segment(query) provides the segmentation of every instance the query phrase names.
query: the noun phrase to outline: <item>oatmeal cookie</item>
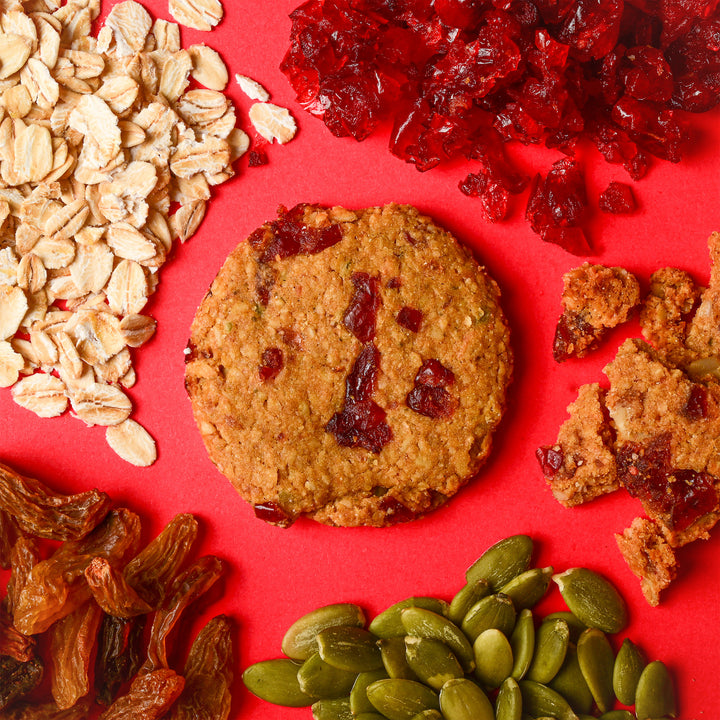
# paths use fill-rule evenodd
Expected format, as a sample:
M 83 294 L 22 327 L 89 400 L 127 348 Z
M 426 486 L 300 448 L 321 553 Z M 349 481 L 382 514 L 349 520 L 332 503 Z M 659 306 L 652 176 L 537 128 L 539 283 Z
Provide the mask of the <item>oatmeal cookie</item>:
M 454 238 L 412 207 L 395 205 L 355 211 L 300 204 L 257 230 L 231 253 L 196 313 L 187 350 L 186 385 L 196 420 L 211 459 L 262 519 L 286 526 L 302 515 L 326 524 L 381 526 L 417 517 L 441 505 L 477 472 L 490 451 L 492 435 L 502 416 L 513 365 L 508 332 L 496 283 Z

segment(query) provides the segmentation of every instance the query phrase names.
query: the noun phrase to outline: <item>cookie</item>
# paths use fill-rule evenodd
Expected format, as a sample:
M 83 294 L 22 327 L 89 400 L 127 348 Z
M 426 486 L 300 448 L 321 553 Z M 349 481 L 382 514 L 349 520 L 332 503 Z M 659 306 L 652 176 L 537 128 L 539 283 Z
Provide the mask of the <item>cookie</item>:
M 355 211 L 302 204 L 290 210 L 281 209 L 277 219 L 264 224 L 230 254 L 196 313 L 186 354 L 186 386 L 197 424 L 211 459 L 262 519 L 285 527 L 301 516 L 337 526 L 386 525 L 413 519 L 439 507 L 477 473 L 491 450 L 491 438 L 502 416 L 513 368 L 509 332 L 496 282 L 450 234 L 408 205 L 391 205 Z

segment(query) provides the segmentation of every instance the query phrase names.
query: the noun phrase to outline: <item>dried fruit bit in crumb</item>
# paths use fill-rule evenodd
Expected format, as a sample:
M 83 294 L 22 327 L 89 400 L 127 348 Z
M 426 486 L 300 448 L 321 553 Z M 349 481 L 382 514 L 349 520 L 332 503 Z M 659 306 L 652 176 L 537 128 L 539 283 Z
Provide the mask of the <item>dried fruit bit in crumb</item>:
M 297 128 L 294 118 L 287 109 L 268 102 L 253 103 L 249 110 L 249 117 L 255 129 L 263 138 L 269 142 L 276 140 L 280 144 L 285 144 L 294 138 Z
M 250 98 L 250 99 L 262 102 L 267 102 L 270 98 L 269 92 L 257 81 L 247 76 L 239 74 L 235 74 L 235 79 L 244 94 Z
M 121 458 L 138 467 L 146 467 L 152 464 L 157 458 L 157 452 L 155 442 L 148 432 L 137 422 L 129 418 L 119 424 L 107 427 L 106 432 L 106 440 L 108 444 Z
M 598 384 L 589 384 L 580 387 L 577 398 L 568 408 L 570 418 L 560 427 L 557 442 L 554 446 L 539 448 L 536 454 L 546 479 L 557 501 L 567 508 L 581 504 L 619 489 L 613 445 L 613 437 L 605 402 L 605 394 Z
M 209 31 L 220 22 L 224 14 L 223 7 L 220 0 L 169 0 L 169 11 L 171 16 L 179 23 L 187 27 L 203 31 Z
M 632 188 L 627 184 L 615 181 L 611 181 L 606 190 L 601 193 L 599 200 L 599 206 L 600 210 L 606 213 L 619 214 L 628 214 L 634 212 L 637 206 Z
M 640 303 L 640 290 L 638 280 L 625 269 L 592 264 L 587 262 L 563 275 L 564 287 L 562 297 L 563 312 L 557 324 L 553 344 L 553 357 L 559 363 L 571 357 L 582 357 L 597 346 L 609 330 L 625 322 L 632 311 Z

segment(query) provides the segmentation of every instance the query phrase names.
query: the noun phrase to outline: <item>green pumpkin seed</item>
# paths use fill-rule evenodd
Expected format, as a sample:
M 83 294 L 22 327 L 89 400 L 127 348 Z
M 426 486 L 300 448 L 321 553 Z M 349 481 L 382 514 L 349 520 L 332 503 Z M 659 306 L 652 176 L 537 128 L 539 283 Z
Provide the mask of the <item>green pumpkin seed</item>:
M 513 657 L 510 643 L 506 636 L 498 629 L 492 628 L 485 631 L 478 636 L 473 645 L 473 649 L 475 660 L 475 675 L 482 685 L 488 688 L 494 689 L 499 687 L 505 679 L 509 677 L 513 668 Z
M 401 679 L 383 679 L 375 682 L 368 686 L 367 691 L 368 698 L 375 708 L 390 720 L 410 720 L 419 713 L 427 709 L 439 709 L 439 701 L 438 696 L 433 690 L 419 682 Z
M 638 681 L 635 700 L 635 714 L 639 720 L 647 720 L 651 718 L 677 717 L 677 708 L 674 684 L 669 672 L 664 663 L 660 661 L 652 661 L 644 669 Z
M 457 625 L 460 625 L 463 619 L 471 607 L 482 598 L 488 595 L 491 591 L 489 583 L 482 578 L 472 583 L 467 583 L 453 598 L 449 606 L 447 615 L 449 619 Z
M 463 620 L 461 627 L 466 636 L 473 642 L 484 631 L 491 628 L 496 628 L 509 636 L 514 626 L 516 618 L 516 610 L 510 598 L 502 594 L 496 593 L 480 600 L 472 607 Z
M 303 663 L 297 671 L 297 677 L 300 688 L 303 692 L 317 699 L 333 699 L 349 695 L 356 679 L 357 673 L 337 668 L 327 663 L 320 657 L 319 653 L 315 653 Z
M 321 658 L 327 663 L 337 668 L 357 673 L 378 669 L 383 667 L 381 654 L 375 636 L 363 628 L 347 626 L 337 626 L 321 631 L 317 636 L 318 651 Z
M 384 668 L 388 676 L 393 679 L 401 679 L 418 680 L 417 676 L 408 664 L 404 637 L 390 637 L 378 641 Z
M 604 632 L 595 628 L 588 628 L 581 635 L 578 641 L 577 648 L 578 661 L 583 675 L 601 714 L 611 709 L 615 699 L 612 680 L 615 657 L 611 645 Z
M 433 709 L 427 709 L 413 716 L 412 720 L 445 720 L 439 710 Z
M 580 668 L 576 648 L 571 644 L 568 648 L 563 666 L 549 684 L 550 687 L 558 692 L 565 698 L 576 713 L 590 713 L 593 703 L 593 697 Z
M 496 715 L 496 720 L 522 720 L 522 695 L 517 681 L 513 678 L 509 676 L 501 685 L 497 695 L 495 711 Z
M 355 720 L 387 720 L 384 715 L 376 712 L 363 712 L 357 714 L 353 716 Z
M 249 666 L 242 675 L 243 682 L 248 690 L 258 697 L 273 704 L 291 707 L 306 707 L 311 705 L 316 698 L 311 697 L 300 688 L 297 675 L 299 668 L 298 664 L 288 659 L 274 659 L 259 662 Z
M 407 608 L 416 607 L 423 608 L 444 616 L 448 614 L 449 606 L 447 602 L 433 597 L 411 597 L 392 605 L 372 619 L 368 627 L 369 631 L 379 638 L 385 638 L 403 636 L 407 633 L 401 621 L 401 611 Z
M 567 624 L 563 619 L 543 620 L 538 628 L 535 637 L 535 653 L 531 664 L 526 675 L 527 679 L 546 684 L 552 680 L 563 665 L 568 648 L 570 632 Z
M 546 620 L 561 619 L 566 622 L 570 631 L 570 642 L 576 644 L 580 634 L 588 627 L 581 622 L 580 622 L 572 612 L 568 611 L 559 611 L 548 614 L 544 619 Z
M 338 698 L 336 699 L 322 699 L 314 703 L 311 708 L 312 712 L 312 716 L 314 720 L 354 720 L 353 714 L 350 708 L 349 698 Z
M 465 678 L 449 680 L 440 691 L 440 711 L 447 720 L 496 720 L 492 704 L 487 696 L 480 687 L 470 680 Z
M 445 682 L 450 679 L 462 677 L 464 673 L 462 668 L 455 655 L 447 645 L 439 640 L 412 636 L 405 637 L 406 655 L 408 664 L 420 680 L 438 692 Z
M 472 672 L 474 668 L 474 660 L 472 646 L 463 632 L 447 618 L 425 609 L 416 607 L 402 609 L 401 619 L 407 634 L 419 637 L 435 639 L 445 643 L 453 651 L 465 672 Z
M 519 686 L 521 691 L 523 706 L 523 711 L 536 718 L 544 716 L 548 716 L 560 720 L 577 720 L 575 713 L 565 698 L 556 691 L 545 685 L 528 680 L 521 680 Z
M 376 710 L 367 697 L 366 691 L 368 686 L 378 680 L 387 678 L 387 674 L 384 669 L 359 673 L 350 692 L 350 706 L 353 714 L 358 715 L 365 712 L 373 712 Z
M 613 673 L 613 687 L 616 697 L 622 704 L 630 706 L 635 704 L 635 695 L 638 682 L 647 661 L 641 649 L 628 638 L 623 641 L 616 658 Z
M 533 541 L 528 535 L 514 535 L 499 541 L 485 551 L 466 571 L 466 579 L 469 584 L 481 579 L 487 581 L 491 588 L 496 591 L 516 576 L 528 569 L 533 553 Z
M 587 568 L 577 567 L 568 570 L 553 577 L 559 588 L 562 596 L 570 609 L 580 622 L 591 628 L 596 628 L 604 632 L 613 634 L 621 631 L 627 624 L 628 616 L 626 604 L 614 585 L 601 575 Z
M 635 715 L 631 712 L 622 708 L 617 710 L 612 710 L 608 712 L 602 714 L 597 720 L 636 720 Z
M 363 611 L 359 606 L 349 603 L 342 603 L 321 607 L 303 616 L 294 622 L 286 632 L 281 645 L 282 652 L 289 658 L 297 660 L 306 660 L 317 651 L 316 637 L 319 633 L 328 628 L 338 626 L 348 626 L 363 627 L 365 623 L 365 616 Z
M 523 609 L 517 616 L 515 626 L 510 637 L 510 642 L 514 659 L 514 663 L 511 675 L 515 680 L 521 680 L 526 674 L 534 655 L 535 641 L 535 629 L 532 611 L 529 609 Z
M 546 594 L 553 572 L 553 567 L 532 568 L 516 576 L 500 588 L 499 592 L 511 598 L 516 609 L 532 608 Z

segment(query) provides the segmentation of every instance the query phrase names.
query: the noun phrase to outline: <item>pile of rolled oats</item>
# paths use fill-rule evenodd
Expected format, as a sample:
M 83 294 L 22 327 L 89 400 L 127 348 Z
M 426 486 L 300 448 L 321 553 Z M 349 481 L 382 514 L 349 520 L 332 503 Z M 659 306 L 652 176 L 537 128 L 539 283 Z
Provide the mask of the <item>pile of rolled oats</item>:
M 155 440 L 130 417 L 133 405 L 124 391 L 135 383 L 131 352 L 153 336 L 156 321 L 142 312 L 157 285 L 159 271 L 176 240 L 185 241 L 195 233 L 205 214 L 212 188 L 233 176 L 232 163 L 249 148 L 249 136 L 236 126 L 236 112 L 225 93 L 229 73 L 219 54 L 202 43 L 182 49 L 179 24 L 158 19 L 154 21 L 143 6 L 131 0 L 115 4 L 95 38 L 90 25 L 100 12 L 100 0 L 0 0 L 0 387 L 12 387 L 13 401 L 42 417 L 55 417 L 68 410 L 88 425 L 107 425 L 107 442 L 123 458 L 137 465 L 150 465 L 156 458 Z M 218 0 L 169 0 L 172 17 L 195 28 L 210 30 L 223 16 Z

